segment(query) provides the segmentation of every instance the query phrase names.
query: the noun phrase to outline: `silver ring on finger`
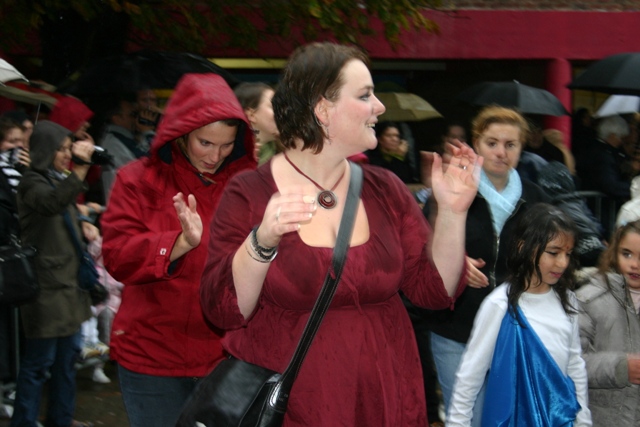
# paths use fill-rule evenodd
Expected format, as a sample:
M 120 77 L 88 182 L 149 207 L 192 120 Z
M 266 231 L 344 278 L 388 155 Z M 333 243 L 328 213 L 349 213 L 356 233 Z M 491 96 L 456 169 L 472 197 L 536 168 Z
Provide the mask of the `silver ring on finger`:
M 468 169 L 467 168 L 466 164 L 465 166 L 461 165 L 458 166 L 462 169 L 464 170 Z
M 279 225 L 279 222 L 280 224 L 279 219 L 281 211 L 281 207 L 278 207 L 275 217 L 276 221 Z

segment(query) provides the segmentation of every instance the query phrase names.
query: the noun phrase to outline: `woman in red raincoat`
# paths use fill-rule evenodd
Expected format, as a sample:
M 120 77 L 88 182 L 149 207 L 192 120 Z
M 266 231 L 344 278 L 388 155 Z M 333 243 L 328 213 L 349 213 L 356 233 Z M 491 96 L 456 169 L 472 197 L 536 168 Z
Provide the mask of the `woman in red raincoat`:
M 178 418 L 181 407 L 201 377 L 205 376 L 223 355 L 219 334 L 209 327 L 200 310 L 199 284 L 204 265 L 209 237 L 209 224 L 228 179 L 240 171 L 256 167 L 253 136 L 245 115 L 234 94 L 221 77 L 213 74 L 190 74 L 181 79 L 169 103 L 152 145 L 150 157 L 141 159 L 127 165 L 119 171 L 106 211 L 102 218 L 104 260 L 106 268 L 113 277 L 124 284 L 122 302 L 112 327 L 111 356 L 118 364 L 120 382 L 125 405 L 132 427 L 173 426 Z

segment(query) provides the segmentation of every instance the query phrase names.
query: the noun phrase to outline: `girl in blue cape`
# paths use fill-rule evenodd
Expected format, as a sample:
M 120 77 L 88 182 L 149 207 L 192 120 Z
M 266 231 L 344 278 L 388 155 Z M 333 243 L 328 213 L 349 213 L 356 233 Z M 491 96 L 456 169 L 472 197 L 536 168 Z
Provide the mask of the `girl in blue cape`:
M 572 426 L 591 426 L 591 416 L 588 406 L 586 369 L 581 354 L 576 298 L 572 291 L 576 263 L 573 248 L 576 234 L 574 222 L 561 210 L 548 204 L 537 204 L 528 211 L 517 224 L 507 261 L 509 280 L 497 287 L 483 302 L 476 316 L 473 330 L 459 369 L 446 422 L 446 426 L 470 426 L 472 411 L 479 391 L 485 384 L 486 390 L 482 421 L 482 427 L 505 426 L 549 427 Z

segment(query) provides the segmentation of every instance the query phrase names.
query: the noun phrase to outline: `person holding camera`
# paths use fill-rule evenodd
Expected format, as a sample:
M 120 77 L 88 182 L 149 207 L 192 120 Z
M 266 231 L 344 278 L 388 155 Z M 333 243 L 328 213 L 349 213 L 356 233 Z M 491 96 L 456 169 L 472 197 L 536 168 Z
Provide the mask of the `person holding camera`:
M 43 387 L 50 373 L 48 408 L 44 425 L 80 427 L 90 425 L 73 420 L 76 391 L 74 364 L 80 352 L 80 324 L 91 316 L 89 293 L 78 286 L 79 255 L 74 244 L 74 239 L 66 225 L 63 213 L 67 213 L 77 237 L 96 229 L 89 224 L 81 226 L 76 206 L 76 198 L 86 188 L 84 182 L 94 148 L 93 142 L 86 140 L 72 142 L 69 130 L 51 121 L 41 121 L 35 127 L 30 140 L 31 168 L 24 173 L 18 187 L 17 204 L 23 244 L 37 247 L 36 271 L 40 287 L 40 294 L 34 301 L 21 306 L 21 317 L 26 340 L 17 380 L 14 410 L 10 426 L 36 426 Z M 72 155 L 87 163 L 71 165 Z
M 91 125 L 90 120 L 94 117 L 94 112 L 85 104 L 81 100 L 69 95 L 59 97 L 50 114 L 48 119 L 53 122 L 63 126 L 71 132 L 73 140 L 87 140 L 94 142 L 93 138 L 88 131 Z M 91 165 L 87 174 L 86 180 L 89 187 L 88 192 L 80 195 L 78 202 L 86 207 L 90 216 L 99 215 L 104 209 L 104 198 L 101 193 L 101 188 L 98 195 L 95 188 L 100 187 L 100 180 L 102 172 L 102 166 L 110 163 L 112 157 L 101 147 L 95 147 L 92 157 L 90 161 Z M 87 193 L 91 193 L 89 197 Z

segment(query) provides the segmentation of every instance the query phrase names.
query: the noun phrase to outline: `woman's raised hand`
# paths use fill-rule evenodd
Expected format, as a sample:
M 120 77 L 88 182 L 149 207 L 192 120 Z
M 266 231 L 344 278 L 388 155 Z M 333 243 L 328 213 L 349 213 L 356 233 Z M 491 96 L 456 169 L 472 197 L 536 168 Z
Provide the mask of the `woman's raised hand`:
M 423 174 L 423 183 L 427 185 L 429 180 L 439 207 L 438 210 L 449 210 L 454 213 L 463 213 L 467 211 L 476 195 L 483 162 L 483 158 L 477 155 L 472 148 L 465 144 L 454 145 L 448 144 L 446 154 L 442 158 L 436 153 L 421 152 L 423 167 L 427 171 L 431 170 L 430 177 Z
M 72 147 L 72 154 L 82 160 L 86 162 L 90 162 L 93 153 L 95 149 L 93 142 L 88 140 L 80 140 L 73 143 L 71 149 Z
M 302 189 L 291 188 L 286 194 L 276 193 L 272 196 L 266 207 L 263 219 L 258 229 L 257 237 L 260 245 L 267 247 L 274 247 L 278 245 L 283 235 L 290 232 L 298 231 L 302 223 L 309 222 L 317 208 L 316 198 L 315 195 L 308 195 L 303 194 Z
M 189 246 L 194 247 L 198 246 L 201 240 L 203 229 L 202 220 L 196 209 L 197 205 L 194 195 L 190 194 L 185 202 L 185 200 L 183 193 L 178 193 L 173 198 L 173 203 L 180 222 L 184 239 Z

